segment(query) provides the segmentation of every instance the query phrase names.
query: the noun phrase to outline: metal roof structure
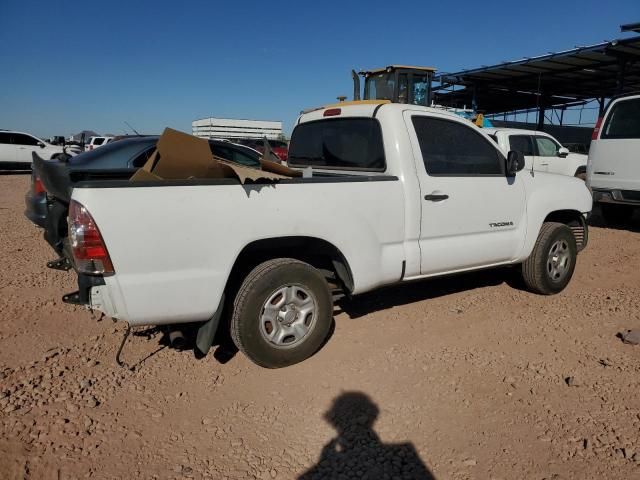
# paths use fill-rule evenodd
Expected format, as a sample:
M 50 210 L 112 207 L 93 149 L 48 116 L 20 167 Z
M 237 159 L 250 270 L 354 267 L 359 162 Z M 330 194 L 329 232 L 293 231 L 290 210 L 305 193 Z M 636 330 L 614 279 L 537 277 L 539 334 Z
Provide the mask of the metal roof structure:
M 438 104 L 454 107 L 466 106 L 489 114 L 540 108 L 541 112 L 546 108 L 561 108 L 581 104 L 594 99 L 599 100 L 602 110 L 605 99 L 620 94 L 640 90 L 640 35 L 573 49 L 454 73 L 442 73 L 433 79 L 440 84 L 434 86 L 434 101 Z M 623 31 L 640 32 L 640 23 L 620 26 Z
M 426 66 L 420 66 L 398 65 L 390 65 L 385 67 L 369 70 L 363 70 L 357 73 L 362 75 L 382 73 L 392 70 L 397 69 L 405 69 L 422 71 L 429 72 L 435 72 L 437 68 Z

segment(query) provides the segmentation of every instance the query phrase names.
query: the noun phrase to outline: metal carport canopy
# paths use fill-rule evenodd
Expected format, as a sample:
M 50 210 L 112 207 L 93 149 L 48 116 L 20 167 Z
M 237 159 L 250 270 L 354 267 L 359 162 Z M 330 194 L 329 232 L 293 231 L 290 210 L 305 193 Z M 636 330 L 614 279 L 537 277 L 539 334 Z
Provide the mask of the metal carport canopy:
M 459 107 L 465 105 L 469 108 L 476 106 L 478 110 L 487 113 L 498 113 L 536 108 L 556 108 L 594 99 L 602 100 L 618 94 L 640 90 L 640 36 L 636 36 L 573 49 L 501 64 L 453 73 L 442 73 L 433 79 L 441 84 L 434 86 L 435 103 L 446 106 Z M 455 85 L 459 90 L 446 91 Z

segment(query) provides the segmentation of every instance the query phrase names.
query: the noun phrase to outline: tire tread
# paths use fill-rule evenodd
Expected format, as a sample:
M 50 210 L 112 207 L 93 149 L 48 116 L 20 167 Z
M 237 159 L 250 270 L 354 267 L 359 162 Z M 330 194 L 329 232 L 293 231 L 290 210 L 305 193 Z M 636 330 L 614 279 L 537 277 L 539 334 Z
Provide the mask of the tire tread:
M 270 368 L 274 367 L 266 364 L 253 355 L 243 340 L 240 330 L 241 319 L 239 313 L 243 304 L 247 301 L 247 297 L 251 294 L 254 285 L 258 280 L 272 271 L 288 265 L 298 265 L 310 269 L 314 269 L 311 265 L 293 258 L 275 258 L 264 262 L 255 267 L 247 276 L 242 283 L 234 299 L 230 325 L 230 331 L 233 342 L 241 352 L 255 363 L 263 367 Z
M 566 225 L 558 222 L 544 222 L 539 233 L 533 250 L 530 256 L 522 263 L 522 273 L 523 279 L 527 287 L 533 292 L 545 295 L 549 295 L 557 293 L 546 285 L 544 279 L 545 273 L 541 267 L 541 257 L 547 254 L 540 246 L 546 244 L 550 237 L 554 235 L 559 228 L 568 228 Z

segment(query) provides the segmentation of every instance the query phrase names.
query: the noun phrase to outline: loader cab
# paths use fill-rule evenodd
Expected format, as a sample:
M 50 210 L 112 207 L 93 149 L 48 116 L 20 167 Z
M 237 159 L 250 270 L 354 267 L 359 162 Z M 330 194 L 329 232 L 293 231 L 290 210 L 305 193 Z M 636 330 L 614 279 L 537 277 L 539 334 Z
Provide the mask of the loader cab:
M 364 78 L 364 89 L 363 100 L 388 100 L 394 103 L 402 103 L 429 106 L 431 99 L 431 85 L 435 69 L 430 67 L 423 67 L 392 65 L 384 68 L 368 71 L 352 72 L 354 87 L 354 100 L 360 100 L 360 77 Z

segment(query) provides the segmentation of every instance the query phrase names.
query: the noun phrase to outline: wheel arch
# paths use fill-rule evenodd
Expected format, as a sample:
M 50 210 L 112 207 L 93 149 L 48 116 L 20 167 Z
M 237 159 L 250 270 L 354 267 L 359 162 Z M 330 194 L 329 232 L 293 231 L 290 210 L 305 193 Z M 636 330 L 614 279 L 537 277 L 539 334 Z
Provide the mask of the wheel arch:
M 570 210 L 559 210 L 551 212 L 545 217 L 544 222 L 555 222 L 567 225 L 571 230 L 576 240 L 576 245 L 579 253 L 585 248 L 588 242 L 588 229 L 585 217 L 580 211 L 568 209 Z
M 316 237 L 300 236 L 288 236 L 256 240 L 249 243 L 240 251 L 235 260 L 226 287 L 237 285 L 246 274 L 256 266 L 262 262 L 276 258 L 293 258 L 307 263 L 321 270 L 328 277 L 334 276 L 346 293 L 352 292 L 354 287 L 353 273 L 345 257 L 337 247 L 328 241 Z

